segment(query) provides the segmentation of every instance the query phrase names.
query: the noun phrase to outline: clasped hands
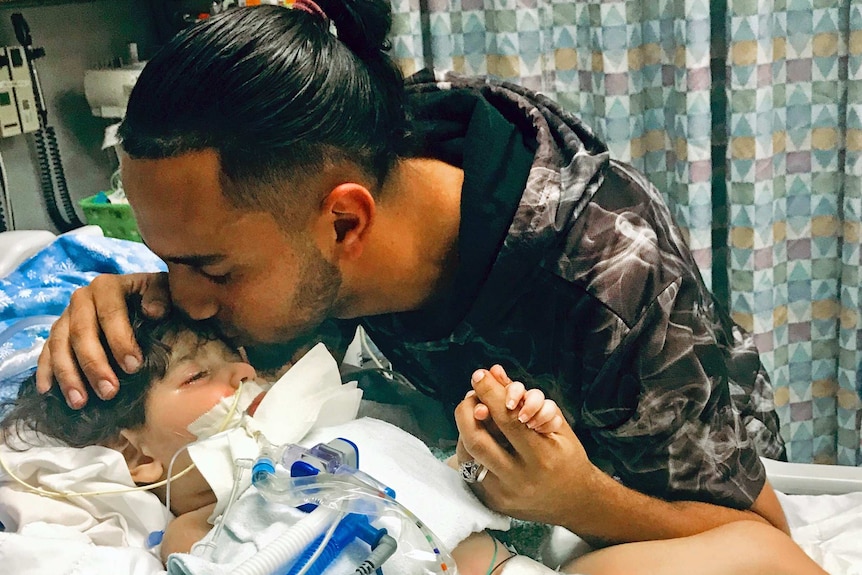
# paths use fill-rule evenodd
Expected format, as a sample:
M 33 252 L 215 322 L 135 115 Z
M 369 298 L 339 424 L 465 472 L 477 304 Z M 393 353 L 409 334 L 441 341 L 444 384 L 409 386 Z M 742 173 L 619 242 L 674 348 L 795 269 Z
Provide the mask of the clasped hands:
M 478 370 L 472 377 L 472 389 L 455 409 L 455 418 L 459 433 L 456 455 L 458 463 L 474 461 L 487 469 L 482 481 L 470 484 L 476 495 L 490 508 L 516 518 L 566 526 L 573 513 L 590 494 L 590 489 L 598 471 L 590 462 L 581 443 L 555 403 L 546 399 L 541 391 L 536 389 L 525 390 L 523 384 L 511 380 L 501 366 L 495 365 L 489 370 Z

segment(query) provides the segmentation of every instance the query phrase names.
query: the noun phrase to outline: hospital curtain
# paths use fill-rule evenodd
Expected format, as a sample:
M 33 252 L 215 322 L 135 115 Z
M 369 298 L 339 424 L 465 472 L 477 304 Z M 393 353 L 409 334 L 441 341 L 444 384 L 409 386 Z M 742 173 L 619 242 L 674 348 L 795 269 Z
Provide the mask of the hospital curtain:
M 469 74 L 488 74 L 541 91 L 578 115 L 608 143 L 612 156 L 637 166 L 665 193 L 707 282 L 738 323 L 753 333 L 776 389 L 776 400 L 791 461 L 862 465 L 860 437 L 862 378 L 862 324 L 860 320 L 862 173 L 862 0 L 393 0 L 392 54 L 407 74 L 427 66 Z

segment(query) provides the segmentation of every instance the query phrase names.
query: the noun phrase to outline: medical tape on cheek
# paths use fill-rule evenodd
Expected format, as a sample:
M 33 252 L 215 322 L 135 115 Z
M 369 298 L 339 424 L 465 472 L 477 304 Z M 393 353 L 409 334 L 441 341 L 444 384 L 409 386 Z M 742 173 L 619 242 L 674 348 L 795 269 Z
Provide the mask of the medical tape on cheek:
M 242 420 L 243 415 L 256 397 L 266 390 L 255 381 L 245 381 L 240 387 L 235 394 L 223 398 L 208 411 L 195 420 L 187 427 L 188 431 L 198 439 L 208 438 L 224 430 L 239 426 Z

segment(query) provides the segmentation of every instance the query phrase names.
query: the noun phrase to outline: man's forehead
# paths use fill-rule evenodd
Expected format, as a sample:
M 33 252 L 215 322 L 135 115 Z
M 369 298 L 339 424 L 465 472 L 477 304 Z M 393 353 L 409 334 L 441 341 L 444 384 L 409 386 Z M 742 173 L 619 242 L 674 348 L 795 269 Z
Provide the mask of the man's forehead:
M 218 207 L 226 210 L 229 206 L 222 193 L 222 181 L 218 156 L 209 151 L 187 153 L 173 157 L 156 159 L 134 158 L 126 156 L 122 159 L 121 172 L 123 188 L 133 209 L 138 210 L 154 208 L 160 211 L 176 210 L 192 216 L 195 209 Z
M 138 157 L 133 157 L 122 151 L 120 153 L 120 159 L 121 169 L 154 173 L 167 172 L 179 173 L 184 172 L 196 172 L 200 175 L 206 174 L 216 179 L 221 178 L 221 166 L 219 154 L 214 149 L 204 149 L 185 152 L 171 156 L 154 158 Z
M 199 267 L 215 263 L 224 258 L 224 252 L 230 247 L 224 241 L 225 235 L 243 215 L 234 211 L 221 194 L 217 157 L 211 152 L 194 152 L 171 158 L 149 159 L 124 158 L 123 184 L 143 239 L 150 249 L 167 261 Z

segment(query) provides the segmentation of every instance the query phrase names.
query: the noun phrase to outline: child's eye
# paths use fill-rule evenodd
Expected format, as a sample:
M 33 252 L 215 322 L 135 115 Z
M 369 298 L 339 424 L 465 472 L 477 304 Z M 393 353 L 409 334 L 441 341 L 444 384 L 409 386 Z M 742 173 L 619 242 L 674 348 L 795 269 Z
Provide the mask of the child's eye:
M 204 378 L 210 373 L 205 370 L 197 372 L 189 378 L 183 383 L 189 384 Z

